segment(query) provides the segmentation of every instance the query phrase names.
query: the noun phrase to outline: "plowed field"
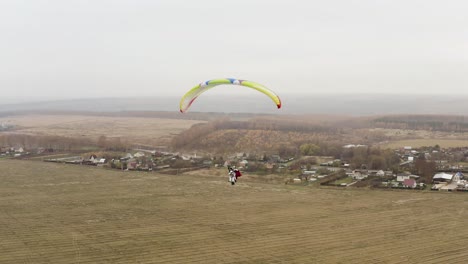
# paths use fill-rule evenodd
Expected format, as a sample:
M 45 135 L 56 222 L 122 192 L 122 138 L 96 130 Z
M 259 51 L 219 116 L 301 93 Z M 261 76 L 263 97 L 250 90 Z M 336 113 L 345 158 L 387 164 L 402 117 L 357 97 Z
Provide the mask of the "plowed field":
M 241 177 L 237 186 L 230 186 L 226 178 L 209 173 L 171 176 L 154 173 L 143 173 L 112 171 L 100 168 L 25 161 L 0 160 L 0 263 L 391 263 L 466 263 L 468 239 L 468 193 L 457 193 L 367 190 L 363 189 L 334 189 L 261 183 Z

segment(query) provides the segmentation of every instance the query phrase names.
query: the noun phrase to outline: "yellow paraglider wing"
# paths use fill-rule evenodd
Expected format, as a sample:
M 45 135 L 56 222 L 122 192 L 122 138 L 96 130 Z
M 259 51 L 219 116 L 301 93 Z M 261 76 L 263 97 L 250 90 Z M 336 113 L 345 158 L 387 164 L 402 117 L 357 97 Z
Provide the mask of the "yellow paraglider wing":
M 180 112 L 185 113 L 198 96 L 204 92 L 216 86 L 221 85 L 237 85 L 251 88 L 260 92 L 268 96 L 276 105 L 278 109 L 281 108 L 281 100 L 274 92 L 262 85 L 251 81 L 228 78 L 223 79 L 216 79 L 204 82 L 203 82 L 189 90 L 181 99 L 180 104 Z

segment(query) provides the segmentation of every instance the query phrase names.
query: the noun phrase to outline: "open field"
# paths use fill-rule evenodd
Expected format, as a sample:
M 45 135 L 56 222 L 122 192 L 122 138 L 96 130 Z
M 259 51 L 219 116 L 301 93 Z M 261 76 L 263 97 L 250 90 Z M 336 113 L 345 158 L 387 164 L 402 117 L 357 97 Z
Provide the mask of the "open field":
M 414 148 L 422 147 L 427 146 L 433 146 L 438 145 L 443 148 L 460 147 L 468 147 L 468 134 L 463 132 L 458 133 L 437 131 L 421 130 L 395 129 L 391 129 L 373 128 L 375 129 L 370 129 L 370 131 L 382 133 L 394 139 L 387 142 L 381 142 L 379 145 L 384 148 L 388 148 L 395 149 L 401 148 L 405 146 L 410 146 Z
M 426 139 L 416 139 L 400 140 L 394 141 L 381 145 L 381 147 L 394 149 L 401 148 L 405 146 L 410 146 L 416 148 L 427 146 L 433 146 L 438 145 L 443 148 L 460 147 L 468 147 L 468 140 L 454 139 L 428 138 Z
M 158 115 L 158 113 L 125 113 L 130 116 L 101 116 L 98 113 L 84 114 L 31 114 L 7 116 L 0 118 L 0 122 L 17 125 L 14 130 L 2 132 L 2 134 L 16 133 L 32 135 L 70 137 L 76 139 L 87 139 L 96 140 L 101 136 L 105 136 L 111 142 L 119 142 L 111 139 L 119 138 L 123 144 L 156 146 L 167 145 L 178 134 L 184 131 L 189 132 L 181 137 L 180 144 L 175 148 L 190 148 L 208 152 L 225 152 L 222 146 L 226 146 L 225 142 L 230 142 L 239 151 L 257 151 L 261 148 L 275 149 L 278 144 L 290 145 L 297 148 L 297 141 L 312 142 L 332 142 L 329 144 L 377 144 L 384 148 L 400 148 L 404 146 L 418 147 L 439 145 L 444 148 L 468 146 L 468 133 L 459 133 L 439 131 L 401 129 L 383 128 L 371 128 L 347 129 L 345 133 L 334 133 L 319 130 L 325 119 L 329 118 L 328 122 L 344 122 L 350 117 L 340 116 L 269 116 L 257 120 L 252 116 L 236 117 L 236 121 L 232 123 L 226 122 L 227 129 L 214 129 L 210 126 L 206 126 L 206 132 L 199 135 L 200 126 L 192 130 L 187 130 L 195 124 L 208 122 L 203 120 L 177 119 L 172 116 L 165 118 L 151 117 L 151 115 Z M 251 129 L 245 131 L 230 127 L 235 125 L 241 118 L 253 125 L 257 125 L 259 129 Z M 306 120 L 310 127 L 304 127 L 305 131 L 300 131 L 296 126 L 300 120 Z M 276 125 L 282 124 L 282 128 L 271 129 L 269 121 Z M 194 135 L 194 140 L 187 140 L 187 135 Z M 140 114 L 149 116 L 131 116 Z M 346 122 L 352 122 L 356 119 L 350 119 Z M 291 129 L 291 131 L 282 131 L 282 129 Z M 104 115 L 108 115 L 110 113 L 100 113 Z M 262 127 L 262 122 L 266 122 Z
M 468 198 L 468 194 L 422 191 L 379 191 L 360 189 L 339 189 L 267 184 L 249 181 L 249 177 L 241 178 L 238 185 L 230 187 L 225 176 L 213 176 L 209 173 L 172 176 L 149 173 L 110 171 L 99 168 L 26 161 L 0 160 L 0 263 L 465 263 L 468 256 L 466 248 L 468 241 Z
M 133 117 L 114 117 L 75 115 L 25 115 L 23 116 L 13 116 L 0 118 L 0 122 L 6 122 L 17 125 L 20 128 L 14 132 L 36 135 L 52 135 L 78 138 L 83 137 L 94 139 L 104 135 L 108 138 L 115 138 L 119 137 L 123 140 L 127 139 L 140 144 L 165 144 L 172 134 L 180 133 L 182 131 L 189 128 L 194 124 L 204 122 L 204 121 L 155 118 Z

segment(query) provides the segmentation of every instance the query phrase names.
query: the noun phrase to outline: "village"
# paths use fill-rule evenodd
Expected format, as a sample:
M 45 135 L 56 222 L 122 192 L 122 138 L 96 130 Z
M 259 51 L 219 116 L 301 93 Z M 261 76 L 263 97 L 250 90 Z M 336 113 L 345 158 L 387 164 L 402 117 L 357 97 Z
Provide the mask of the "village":
M 7 122 L 0 122 L 0 131 L 6 131 L 11 129 L 15 127 L 15 126 Z
M 68 153 L 48 148 L 26 149 L 20 146 L 11 147 L 7 146 L 0 147 L 0 158 L 28 159 L 87 166 L 97 166 L 107 169 L 130 171 L 144 171 L 171 174 L 177 174 L 189 171 L 210 168 L 221 168 L 229 166 L 234 166 L 246 173 L 258 175 L 276 174 L 284 176 L 285 184 L 331 186 L 336 187 L 364 187 L 393 189 L 459 191 L 468 191 L 468 181 L 464 179 L 464 172 L 468 172 L 468 167 L 465 163 L 468 159 L 468 148 L 453 148 L 443 149 L 438 146 L 419 148 L 414 148 L 407 146 L 393 150 L 393 158 L 398 161 L 398 166 L 390 168 L 371 166 L 365 163 L 361 164 L 352 163 L 343 158 L 346 152 L 369 150 L 367 145 L 344 145 L 342 157 L 297 156 L 283 157 L 277 154 L 267 154 L 255 155 L 248 153 L 235 153 L 227 157 L 195 154 L 185 154 L 161 150 L 137 149 L 119 154 L 102 152 L 90 153 Z

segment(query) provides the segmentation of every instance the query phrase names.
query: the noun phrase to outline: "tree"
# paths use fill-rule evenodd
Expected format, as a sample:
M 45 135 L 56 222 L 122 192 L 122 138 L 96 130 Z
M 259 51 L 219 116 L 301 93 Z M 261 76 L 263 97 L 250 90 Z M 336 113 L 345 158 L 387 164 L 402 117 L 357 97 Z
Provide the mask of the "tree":
M 289 166 L 289 169 L 294 170 L 299 170 L 303 167 L 305 167 L 308 169 L 310 169 L 312 165 L 316 165 L 317 163 L 317 161 L 315 157 L 307 157 L 309 158 L 300 159 L 291 163 Z
M 301 154 L 307 156 L 309 156 L 314 155 L 318 153 L 320 149 L 320 147 L 314 144 L 306 143 L 307 144 L 302 144 L 300 147 Z
M 368 162 L 368 148 L 362 147 L 355 147 L 357 148 L 353 148 L 353 155 L 351 160 L 351 164 L 353 168 L 362 168 L 362 166 Z
M 224 158 L 221 156 L 217 156 L 213 157 L 213 159 L 214 163 L 223 165 L 225 162 Z
M 369 161 L 370 167 L 370 169 L 376 170 L 379 169 L 386 169 L 387 167 L 385 159 L 381 156 L 376 155 L 372 155 L 370 158 L 370 163 Z
M 421 181 L 427 184 L 431 182 L 433 176 L 437 170 L 435 161 L 429 161 L 429 162 L 424 159 L 420 158 L 419 158 L 415 160 L 414 173 L 420 176 L 421 176 Z
M 286 144 L 281 144 L 278 148 L 278 153 L 280 156 L 281 157 L 292 157 L 296 156 L 297 152 L 297 148 L 289 146 L 284 145 Z

